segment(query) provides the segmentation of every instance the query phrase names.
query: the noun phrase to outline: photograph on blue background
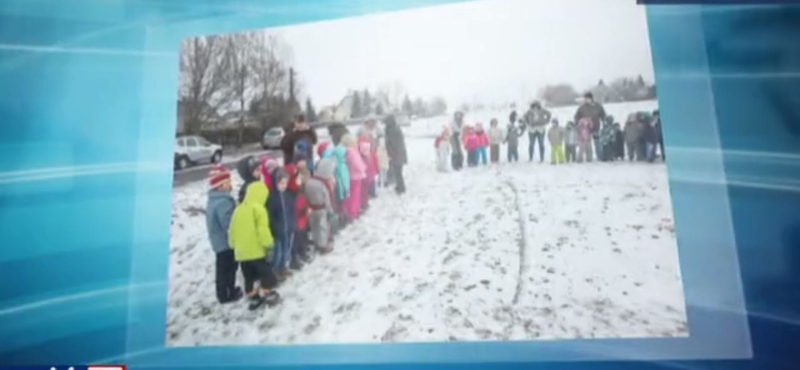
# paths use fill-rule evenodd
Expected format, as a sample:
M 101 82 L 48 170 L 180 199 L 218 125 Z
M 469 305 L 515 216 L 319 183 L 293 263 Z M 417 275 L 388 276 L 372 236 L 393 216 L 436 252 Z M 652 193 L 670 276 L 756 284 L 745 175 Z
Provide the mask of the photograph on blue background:
M 689 337 L 689 328 L 645 9 L 632 2 L 544 1 L 499 0 L 428 8 L 260 30 L 187 38 L 180 47 L 166 334 L 166 346 L 185 346 L 601 339 Z

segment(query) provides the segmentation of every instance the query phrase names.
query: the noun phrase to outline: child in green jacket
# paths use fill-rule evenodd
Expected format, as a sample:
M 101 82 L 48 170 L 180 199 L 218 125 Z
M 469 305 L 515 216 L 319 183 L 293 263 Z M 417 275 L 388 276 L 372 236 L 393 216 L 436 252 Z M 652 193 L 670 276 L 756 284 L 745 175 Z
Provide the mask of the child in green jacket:
M 265 206 L 269 193 L 267 186 L 261 181 L 254 181 L 247 186 L 243 202 L 236 208 L 232 217 L 229 233 L 229 243 L 235 254 L 236 261 L 240 263 L 245 280 L 245 290 L 250 301 L 249 309 L 253 311 L 265 303 L 270 306 L 279 303 L 280 295 L 272 289 L 277 285 L 276 278 L 268 262 L 268 257 L 271 253 L 274 242 L 270 229 L 269 217 Z M 260 282 L 260 291 L 254 287 L 256 281 Z

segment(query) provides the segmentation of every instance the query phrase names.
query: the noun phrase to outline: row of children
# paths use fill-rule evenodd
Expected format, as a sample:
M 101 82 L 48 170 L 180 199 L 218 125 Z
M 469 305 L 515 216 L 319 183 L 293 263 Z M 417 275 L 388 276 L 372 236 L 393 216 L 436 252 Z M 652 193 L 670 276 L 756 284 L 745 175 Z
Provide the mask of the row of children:
M 373 147 L 374 138 L 367 136 L 356 137 L 348 133 L 343 136 L 338 144 L 322 143 L 317 147 L 319 158 L 311 173 L 309 166 L 314 150 L 302 141 L 291 157 L 282 167 L 274 156 L 246 157 L 238 162 L 237 170 L 244 182 L 239 191 L 238 205 L 230 193 L 232 189 L 230 172 L 219 164 L 212 168 L 209 181 L 210 188 L 206 212 L 209 239 L 216 256 L 216 283 L 217 297 L 220 303 L 235 302 L 247 294 L 250 311 L 265 305 L 271 306 L 280 302 L 280 296 L 274 289 L 297 269 L 312 261 L 315 252 L 326 253 L 332 251 L 333 235 L 346 224 L 358 218 L 368 207 L 370 197 L 376 196 L 375 183 L 378 165 L 377 152 Z M 244 294 L 235 284 L 237 270 L 240 265 L 244 280 Z
M 551 148 L 551 164 L 558 164 L 568 162 L 592 162 L 594 152 L 600 161 L 611 161 L 624 159 L 627 148 L 628 160 L 633 160 L 653 162 L 655 158 L 655 150 L 658 145 L 663 160 L 664 158 L 663 139 L 661 135 L 661 124 L 658 109 L 651 115 L 646 112 L 633 113 L 628 118 L 623 130 L 610 114 L 602 119 L 602 126 L 596 127 L 591 117 L 583 117 L 576 122 L 570 121 L 562 128 L 557 118 L 550 119 L 551 125 L 545 132 Z M 472 167 L 487 163 L 486 150 L 490 151 L 491 163 L 498 163 L 501 144 L 508 144 L 508 162 L 519 161 L 518 142 L 527 125 L 516 126 L 516 111 L 510 114 L 508 127 L 504 130 L 499 127 L 497 119 L 491 119 L 489 133 L 485 132 L 481 123 L 477 123 L 474 127 L 467 124 L 461 125 L 461 141 L 454 142 L 451 126 L 445 126 L 435 141 L 437 170 L 444 172 L 449 171 L 451 167 L 456 168 L 457 159 L 451 159 L 463 146 L 467 153 L 467 166 Z M 530 158 L 533 159 L 533 145 L 538 133 L 532 133 L 530 140 Z M 543 160 L 544 143 L 540 142 L 540 153 Z

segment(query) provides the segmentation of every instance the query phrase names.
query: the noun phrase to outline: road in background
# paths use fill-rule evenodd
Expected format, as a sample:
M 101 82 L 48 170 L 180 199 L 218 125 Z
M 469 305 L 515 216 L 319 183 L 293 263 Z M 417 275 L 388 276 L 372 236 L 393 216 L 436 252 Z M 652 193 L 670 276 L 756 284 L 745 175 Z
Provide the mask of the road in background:
M 173 187 L 179 187 L 188 183 L 197 181 L 201 181 L 207 178 L 212 165 L 209 164 L 190 167 L 179 171 L 175 171 L 174 174 Z M 282 152 L 279 150 L 258 150 L 251 152 L 243 152 L 230 156 L 224 156 L 221 164 L 230 170 L 235 172 L 236 163 L 242 158 L 249 155 L 255 155 L 259 156 L 267 153 L 271 153 L 278 157 L 282 157 Z
M 249 155 L 255 155 L 259 156 L 270 152 L 278 158 L 282 158 L 283 154 L 280 150 L 264 150 L 257 144 L 250 144 L 239 150 L 224 153 L 221 164 L 230 170 L 235 171 L 236 163 L 242 158 Z M 207 179 L 212 164 L 205 164 L 190 167 L 179 171 L 174 172 L 173 188 L 182 186 L 195 181 L 201 181 Z M 326 141 L 329 137 L 326 129 L 317 129 L 318 138 L 322 141 Z

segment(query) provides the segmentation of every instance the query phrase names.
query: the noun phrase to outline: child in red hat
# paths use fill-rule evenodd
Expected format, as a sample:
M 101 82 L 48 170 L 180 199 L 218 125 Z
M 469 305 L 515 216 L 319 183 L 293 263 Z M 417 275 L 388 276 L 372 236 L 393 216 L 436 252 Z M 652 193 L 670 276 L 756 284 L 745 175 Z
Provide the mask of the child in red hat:
M 230 247 L 228 241 L 228 232 L 232 216 L 237 203 L 231 194 L 232 187 L 230 172 L 223 166 L 217 164 L 212 167 L 209 176 L 209 189 L 206 210 L 207 231 L 212 249 L 216 255 L 216 293 L 218 301 L 223 304 L 239 300 L 243 295 L 241 289 L 235 286 L 236 274 L 239 266 L 235 259 L 234 251 Z

